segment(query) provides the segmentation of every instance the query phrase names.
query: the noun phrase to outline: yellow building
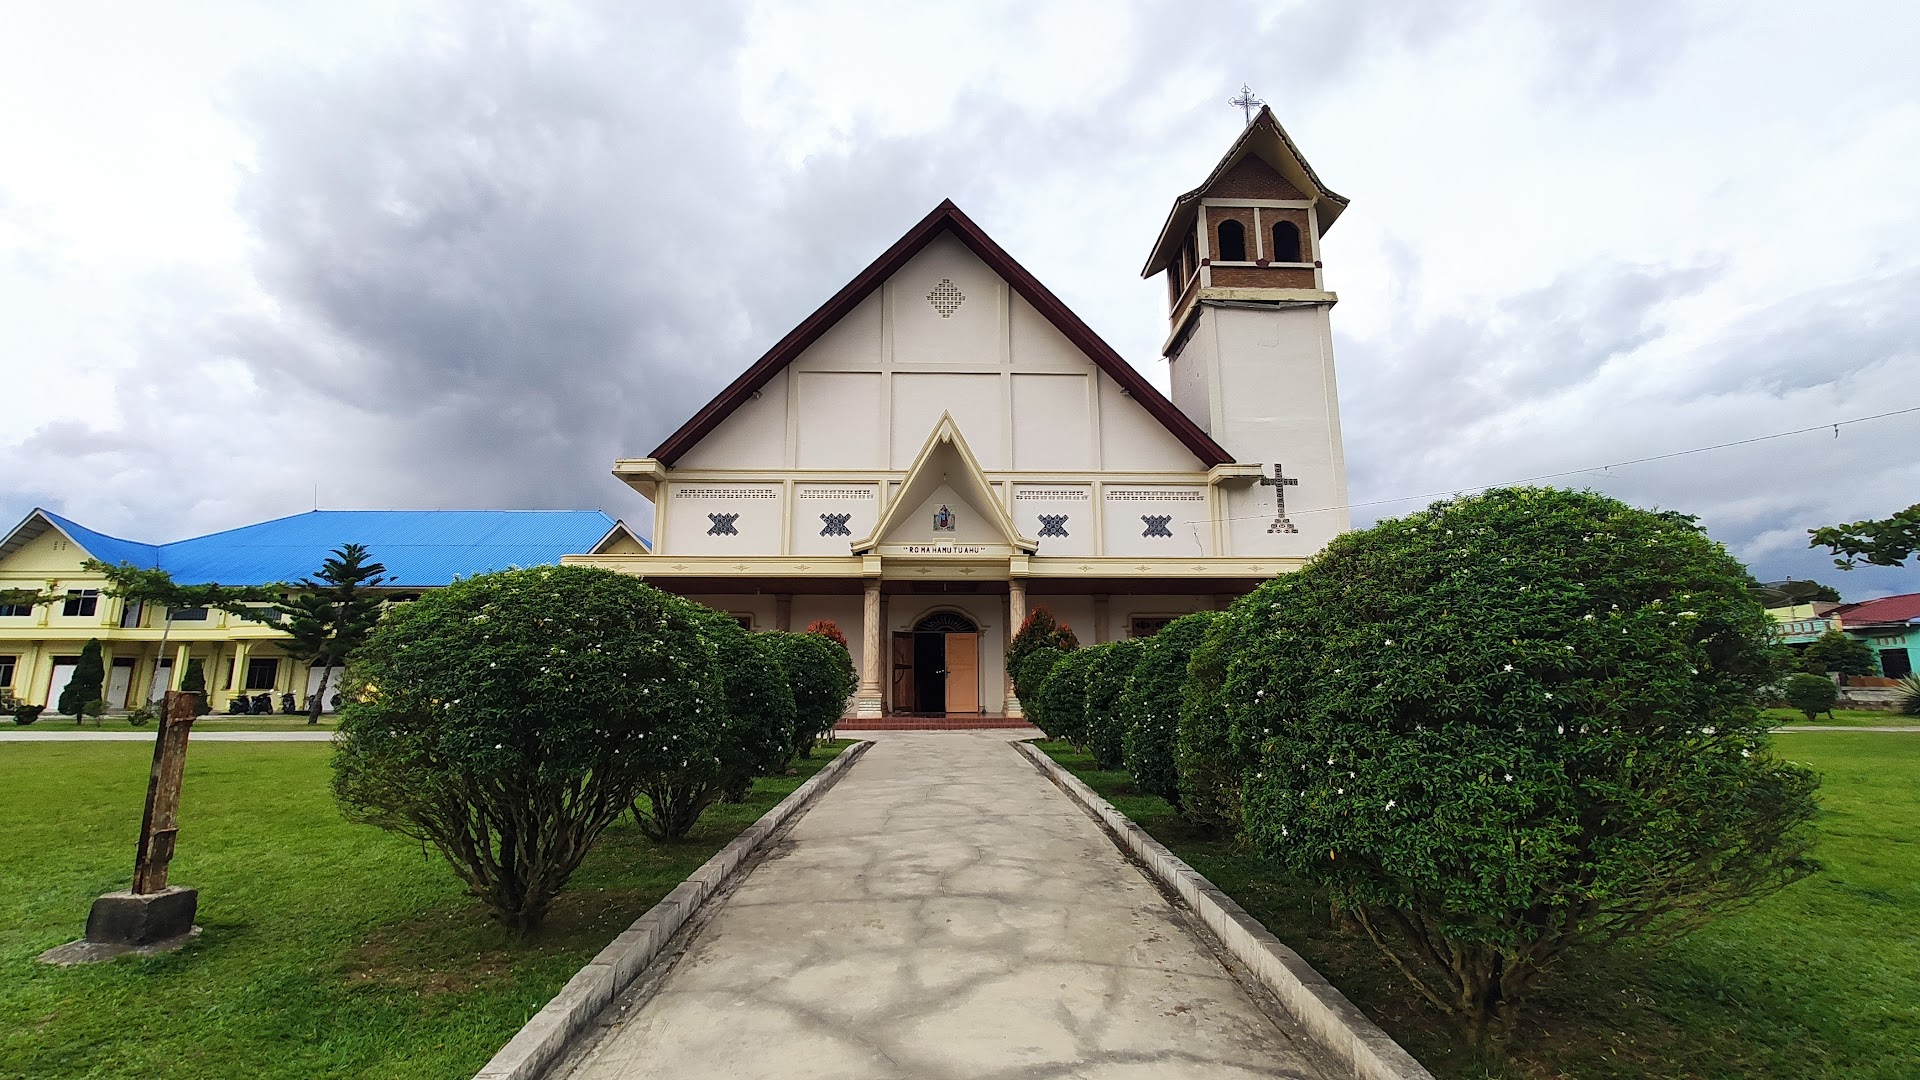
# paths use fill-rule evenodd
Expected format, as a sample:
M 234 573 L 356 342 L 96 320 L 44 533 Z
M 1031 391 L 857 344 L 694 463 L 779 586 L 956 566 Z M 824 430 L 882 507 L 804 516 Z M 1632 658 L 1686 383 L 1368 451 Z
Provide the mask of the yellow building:
M 315 511 L 167 544 L 145 544 L 109 536 L 37 508 L 0 542 L 0 588 L 61 596 L 51 605 L 0 606 L 0 686 L 27 704 L 56 704 L 88 639 L 100 640 L 106 672 L 105 701 L 110 712 L 139 705 L 151 688 L 178 688 L 191 660 L 201 662 L 213 710 L 224 711 L 235 695 L 268 695 L 277 709 L 288 694 L 301 709 L 321 673 L 292 659 L 276 644 L 284 637 L 266 626 L 206 608 L 174 612 L 147 610 L 106 595 L 105 580 L 82 566 L 87 559 L 167 570 L 179 584 L 264 585 L 310 577 L 334 548 L 358 542 L 389 569 L 383 591 L 398 601 L 464 576 L 509 567 L 557 563 L 561 555 L 587 551 L 609 555 L 643 553 L 647 541 L 600 511 Z

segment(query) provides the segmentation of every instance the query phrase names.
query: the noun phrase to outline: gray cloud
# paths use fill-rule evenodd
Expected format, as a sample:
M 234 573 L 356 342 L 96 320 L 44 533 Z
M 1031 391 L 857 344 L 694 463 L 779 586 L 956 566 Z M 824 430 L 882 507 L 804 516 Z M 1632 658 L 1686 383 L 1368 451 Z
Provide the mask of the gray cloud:
M 1015 101 L 992 84 L 963 87 L 939 127 L 901 136 L 859 115 L 797 163 L 754 120 L 775 102 L 741 101 L 736 59 L 751 30 L 733 6 L 451 7 L 368 55 L 248 74 L 224 98 L 252 142 L 236 210 L 254 248 L 244 289 L 181 274 L 148 283 L 131 320 L 138 360 L 115 375 L 109 410 L 38 425 L 0 453 L 7 506 L 54 505 L 102 528 L 159 540 L 308 508 L 314 496 L 331 506 L 599 506 L 644 523 L 644 504 L 606 475 L 613 457 L 644 453 L 942 197 L 953 197 L 1147 372 L 1156 372 L 1161 290 L 1130 279 L 1171 198 L 1200 179 L 1237 123 L 1223 99 L 1245 79 L 1302 135 L 1390 71 L 1467 44 L 1525 42 L 1527 55 L 1485 58 L 1520 70 L 1522 88 L 1570 118 L 1613 97 L 1644 97 L 1722 27 L 1690 5 L 1642 4 L 1601 10 L 1522 1 L 1477 7 L 1385 0 L 1354 4 L 1243 7 L 1197 24 L 1183 4 L 1138 7 L 1130 61 L 1058 102 Z M 1712 336 L 1675 314 L 1708 309 L 1740 270 L 1712 244 L 1649 248 L 1642 262 L 1570 254 L 1537 282 L 1440 305 L 1452 267 L 1421 243 L 1390 185 L 1376 184 L 1339 235 L 1374 229 L 1373 279 L 1394 295 L 1372 326 L 1335 315 L 1353 498 L 1364 501 L 1504 480 L 1920 402 L 1916 270 L 1900 268 L 1748 306 Z M 1696 512 L 1761 574 L 1838 577 L 1803 541 L 1807 526 L 1889 512 L 1914 500 L 1916 473 L 1898 427 L 1864 425 L 1845 434 L 1572 478 L 1644 503 Z M 1498 149 L 1499 132 L 1477 126 L 1455 167 L 1394 162 L 1461 189 L 1463 211 L 1495 218 L 1460 165 Z M 0 254 L 25 268 L 59 263 L 48 234 L 0 188 L 0 220 L 22 238 Z M 1330 130 L 1302 140 L 1333 184 L 1353 195 L 1368 179 L 1328 166 L 1378 135 Z M 1897 571 L 1857 572 L 1840 584 L 1854 590 L 1912 587 Z M 1329 271 L 1351 297 L 1352 260 Z

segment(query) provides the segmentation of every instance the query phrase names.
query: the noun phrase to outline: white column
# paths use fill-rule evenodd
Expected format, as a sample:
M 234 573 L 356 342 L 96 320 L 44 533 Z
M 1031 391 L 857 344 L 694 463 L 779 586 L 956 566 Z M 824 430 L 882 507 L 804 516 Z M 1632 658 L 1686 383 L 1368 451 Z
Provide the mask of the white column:
M 1109 627 L 1109 594 L 1093 594 L 1093 617 L 1094 621 L 1093 636 L 1093 644 L 1104 644 L 1110 640 Z
M 863 611 L 862 666 L 860 686 L 856 694 L 855 716 L 866 718 L 877 718 L 883 714 L 880 683 L 882 663 L 882 652 L 888 645 L 881 613 L 880 582 L 878 578 L 866 580 Z
M 775 594 L 776 606 L 775 629 L 784 632 L 792 631 L 792 616 L 793 594 Z
M 1024 580 L 1019 578 L 1010 578 L 1009 583 L 1006 647 L 1003 651 L 1003 668 L 1014 637 L 1026 620 L 1026 602 Z M 1014 689 L 1013 672 L 1009 668 L 1006 672 L 1006 681 L 1004 715 L 1011 717 L 1024 717 L 1024 711 Z

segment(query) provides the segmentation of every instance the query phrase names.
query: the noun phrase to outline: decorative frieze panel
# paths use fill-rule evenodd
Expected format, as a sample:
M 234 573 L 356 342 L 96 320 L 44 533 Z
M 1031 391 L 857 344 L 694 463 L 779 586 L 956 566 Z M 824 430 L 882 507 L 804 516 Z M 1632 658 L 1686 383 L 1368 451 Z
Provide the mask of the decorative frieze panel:
M 1209 555 L 1210 526 L 1206 491 L 1192 486 L 1115 485 L 1102 488 L 1104 555 L 1199 556 Z
M 1039 543 L 1036 555 L 1095 555 L 1095 534 L 1091 487 L 1067 484 L 1015 485 L 1012 498 L 1015 523 L 1023 535 L 1036 539 Z
M 878 517 L 878 485 L 842 484 L 796 484 L 791 542 L 794 553 L 806 555 L 848 555 L 852 541 L 870 533 Z
M 782 521 L 781 486 L 770 484 L 689 484 L 670 484 L 665 516 L 663 554 L 774 555 L 780 551 Z

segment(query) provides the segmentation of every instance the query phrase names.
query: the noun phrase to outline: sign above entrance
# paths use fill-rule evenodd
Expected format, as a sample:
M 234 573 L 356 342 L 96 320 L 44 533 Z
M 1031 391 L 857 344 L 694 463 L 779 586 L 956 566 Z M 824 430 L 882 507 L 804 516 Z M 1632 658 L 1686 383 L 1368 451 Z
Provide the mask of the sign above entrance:
M 904 545 L 904 551 L 908 554 L 935 554 L 976 555 L 989 554 L 988 545 L 972 544 L 959 544 L 948 542 L 936 542 L 938 543 Z

